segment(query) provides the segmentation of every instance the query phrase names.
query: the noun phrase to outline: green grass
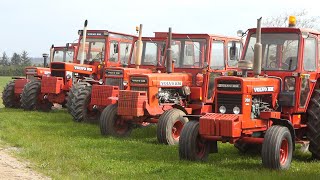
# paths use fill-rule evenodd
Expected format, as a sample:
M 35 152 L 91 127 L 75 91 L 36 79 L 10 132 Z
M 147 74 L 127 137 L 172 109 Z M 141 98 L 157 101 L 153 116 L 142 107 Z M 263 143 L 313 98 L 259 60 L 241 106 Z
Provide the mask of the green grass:
M 319 179 L 320 162 L 309 161 L 310 153 L 304 154 L 296 152 L 290 170 L 286 171 L 272 171 L 262 168 L 261 163 L 261 159 L 259 155 L 251 154 L 241 155 L 231 144 L 219 144 L 219 153 L 210 155 L 208 162 L 188 162 L 179 160 L 177 146 L 167 146 L 157 144 L 156 137 L 156 130 L 155 126 L 139 129 L 135 129 L 131 137 L 123 139 L 108 137 L 101 137 L 97 124 L 75 123 L 73 122 L 70 115 L 64 110 L 55 110 L 49 113 L 35 112 L 30 112 L 14 109 L 0 109 L 0 139 L 8 145 L 20 148 L 14 155 L 32 162 L 31 167 L 36 170 L 56 179 L 259 179 Z

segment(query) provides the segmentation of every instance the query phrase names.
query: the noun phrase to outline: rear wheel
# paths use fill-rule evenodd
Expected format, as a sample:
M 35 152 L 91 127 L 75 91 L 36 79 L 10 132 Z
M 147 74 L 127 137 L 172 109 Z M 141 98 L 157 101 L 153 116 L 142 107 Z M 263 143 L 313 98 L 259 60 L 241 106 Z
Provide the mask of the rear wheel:
M 27 83 L 24 88 L 21 97 L 21 107 L 25 110 L 34 110 L 49 111 L 53 105 L 53 104 L 44 99 L 40 100 L 39 97 L 39 96 L 41 92 L 41 81 L 31 81 Z
M 183 111 L 179 109 L 174 108 L 164 112 L 160 117 L 157 126 L 157 138 L 159 143 L 167 144 L 170 145 L 174 145 L 178 144 L 180 136 L 181 131 L 185 123 L 188 122 L 188 118 L 186 118 L 182 117 L 186 115 Z
M 276 125 L 269 127 L 264 137 L 264 140 L 262 146 L 262 161 L 263 165 L 267 168 L 281 170 L 285 170 L 289 168 L 292 160 L 293 146 L 292 138 L 289 130 L 287 127 Z
M 72 114 L 74 121 L 79 122 L 85 121 L 88 122 L 97 121 L 99 117 L 100 113 L 98 109 L 94 109 L 94 107 L 90 105 L 91 99 L 91 95 L 92 87 L 93 86 L 89 85 L 78 89 L 78 93 L 74 96 L 72 100 L 72 104 L 70 109 L 71 111 L 70 113 Z
M 100 118 L 100 128 L 101 134 L 106 136 L 108 135 L 118 137 L 122 137 L 129 136 L 132 130 L 132 126 L 126 121 L 118 117 L 117 112 L 117 104 L 113 104 L 108 106 L 102 111 Z
M 3 91 L 2 96 L 3 103 L 6 108 L 20 108 L 21 104 L 20 101 L 20 97 L 16 97 L 14 91 L 15 85 L 15 81 L 10 81 L 5 87 Z
M 320 90 L 315 90 L 310 101 L 307 112 L 308 116 L 308 121 L 307 125 L 308 127 L 307 134 L 307 138 L 308 138 L 310 142 L 309 146 L 309 150 L 312 154 L 313 158 L 320 160 L 320 113 L 319 115 L 320 109 Z
M 203 161 L 207 160 L 210 151 L 208 142 L 200 137 L 199 132 L 199 122 L 195 121 L 190 121 L 185 124 L 185 125 L 182 130 L 179 143 L 179 155 L 180 159 L 186 160 L 197 161 Z

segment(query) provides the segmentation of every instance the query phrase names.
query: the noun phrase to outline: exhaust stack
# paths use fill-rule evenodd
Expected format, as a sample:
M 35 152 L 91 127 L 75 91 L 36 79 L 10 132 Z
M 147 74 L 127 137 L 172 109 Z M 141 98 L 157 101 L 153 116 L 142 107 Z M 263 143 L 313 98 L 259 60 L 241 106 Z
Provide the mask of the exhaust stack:
M 256 39 L 256 44 L 254 46 L 254 58 L 253 69 L 254 75 L 257 79 L 261 73 L 262 54 L 261 34 L 261 23 L 262 17 L 258 18 L 260 19 L 257 19 Z
M 86 50 L 85 46 L 87 33 L 87 26 L 88 22 L 89 21 L 85 20 L 83 32 L 82 42 L 82 46 L 81 57 L 80 64 L 83 64 L 84 63 L 85 55 L 85 48 Z
M 135 57 L 135 65 L 138 70 L 140 65 L 141 65 L 142 49 L 142 29 L 143 25 L 141 24 L 140 23 L 139 29 L 139 33 L 138 40 L 136 42 L 137 47 Z
M 169 27 L 168 38 L 167 56 L 167 58 L 166 69 L 167 73 L 172 73 L 173 69 L 172 71 L 172 52 L 171 48 L 172 38 L 172 29 L 173 28 Z
M 44 67 L 47 67 L 47 59 L 49 55 L 47 53 L 43 53 L 42 55 L 44 59 Z
M 54 54 L 54 46 L 53 43 L 50 49 L 50 63 L 53 62 Z

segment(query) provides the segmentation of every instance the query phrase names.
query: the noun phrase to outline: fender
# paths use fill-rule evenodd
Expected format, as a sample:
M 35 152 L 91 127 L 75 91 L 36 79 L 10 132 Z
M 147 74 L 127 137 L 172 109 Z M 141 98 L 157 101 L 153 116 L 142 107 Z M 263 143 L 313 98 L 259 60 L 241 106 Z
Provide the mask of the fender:
M 271 125 L 278 125 L 283 126 L 288 128 L 292 137 L 293 149 L 294 151 L 295 149 L 295 137 L 296 137 L 294 128 L 292 124 L 289 120 L 283 119 L 275 119 L 271 118 L 270 120 L 274 123 Z

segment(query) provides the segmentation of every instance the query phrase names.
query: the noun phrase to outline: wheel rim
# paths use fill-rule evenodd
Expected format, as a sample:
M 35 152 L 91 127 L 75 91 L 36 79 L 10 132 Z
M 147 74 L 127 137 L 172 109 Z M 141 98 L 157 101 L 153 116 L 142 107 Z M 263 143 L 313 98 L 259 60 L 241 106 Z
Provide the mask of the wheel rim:
M 205 143 L 201 141 L 200 137 L 198 136 L 196 140 L 196 146 L 197 144 L 196 148 L 197 146 L 196 153 L 198 157 L 203 157 L 205 153 L 206 149 L 205 147 Z
M 280 150 L 280 164 L 283 165 L 285 164 L 288 158 L 288 152 L 289 148 L 288 147 L 289 145 L 287 139 L 283 139 L 281 143 Z
M 181 131 L 183 127 L 184 124 L 179 120 L 178 120 L 173 124 L 172 131 L 172 136 L 175 140 L 179 140 Z

